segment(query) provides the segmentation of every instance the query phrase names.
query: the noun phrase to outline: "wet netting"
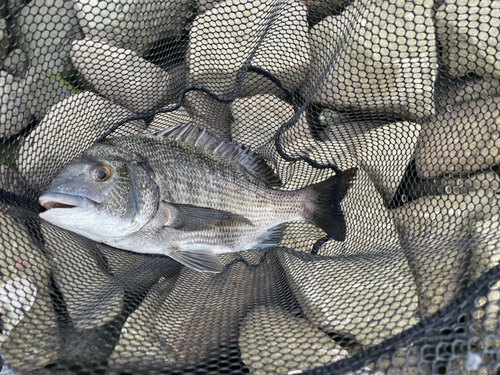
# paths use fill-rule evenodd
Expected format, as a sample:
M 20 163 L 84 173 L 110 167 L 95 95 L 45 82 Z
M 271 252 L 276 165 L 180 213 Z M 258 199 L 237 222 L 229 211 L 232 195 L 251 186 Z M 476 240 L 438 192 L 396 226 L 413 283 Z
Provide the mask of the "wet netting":
M 0 0 L 0 330 L 1 374 L 257 374 L 500 374 L 500 168 L 500 0 Z M 121 250 L 89 239 L 40 219 L 39 214 L 45 210 L 38 201 L 64 166 L 96 143 L 124 136 L 158 132 L 180 124 L 195 124 L 201 129 L 244 146 L 262 157 L 282 180 L 276 190 L 297 190 L 357 167 L 357 175 L 341 205 L 346 224 L 345 240 L 339 242 L 308 221 L 288 221 L 279 244 L 218 256 L 224 267 L 223 273 L 197 272 L 164 255 Z

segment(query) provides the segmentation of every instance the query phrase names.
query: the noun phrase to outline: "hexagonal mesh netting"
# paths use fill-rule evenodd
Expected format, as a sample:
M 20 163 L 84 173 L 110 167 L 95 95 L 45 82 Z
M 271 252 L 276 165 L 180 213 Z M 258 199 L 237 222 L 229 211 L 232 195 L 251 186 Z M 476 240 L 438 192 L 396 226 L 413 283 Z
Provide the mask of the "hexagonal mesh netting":
M 0 5 L 0 345 L 2 374 L 186 374 L 195 373 L 234 374 L 500 374 L 500 168 L 500 0 L 1 0 Z M 282 182 L 273 193 L 302 189 L 357 167 L 357 173 L 341 206 L 346 225 L 345 239 L 340 242 L 309 221 L 286 220 L 272 246 L 262 247 L 242 242 L 246 251 L 218 254 L 224 268 L 221 273 L 198 272 L 157 251 L 145 253 L 123 250 L 95 241 L 39 218 L 44 209 L 38 200 L 66 165 L 92 146 L 140 134 L 160 132 L 180 124 L 195 124 L 206 132 L 244 146 L 265 160 Z M 233 205 L 252 200 L 243 187 Z M 194 181 L 183 187 L 188 193 L 202 182 Z M 250 226 L 246 217 L 235 216 L 240 225 Z M 233 215 L 219 213 L 219 225 Z M 134 196 L 147 186 L 135 188 Z

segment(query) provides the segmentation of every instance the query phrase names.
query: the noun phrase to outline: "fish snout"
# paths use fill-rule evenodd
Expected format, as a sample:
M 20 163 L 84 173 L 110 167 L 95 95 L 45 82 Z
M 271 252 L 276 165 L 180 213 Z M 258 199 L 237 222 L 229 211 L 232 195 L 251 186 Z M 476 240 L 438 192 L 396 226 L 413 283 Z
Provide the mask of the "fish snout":
M 84 208 L 88 208 L 90 202 L 88 198 L 80 196 L 66 194 L 54 193 L 46 193 L 39 197 L 39 202 L 42 206 L 48 210 L 55 209 L 63 209 Z

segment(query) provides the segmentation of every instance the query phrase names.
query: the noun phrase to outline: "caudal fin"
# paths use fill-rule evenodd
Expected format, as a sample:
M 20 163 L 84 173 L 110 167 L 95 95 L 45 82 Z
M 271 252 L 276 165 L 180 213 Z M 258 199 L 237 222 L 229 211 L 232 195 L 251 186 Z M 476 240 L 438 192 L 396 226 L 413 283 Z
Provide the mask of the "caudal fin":
M 341 209 L 340 203 L 346 195 L 357 172 L 357 168 L 352 168 L 337 175 L 333 176 L 326 180 L 308 187 L 312 192 L 312 201 L 313 205 L 306 213 L 306 218 L 327 233 L 329 237 L 338 241 L 344 241 L 346 236 L 346 225 L 343 213 Z

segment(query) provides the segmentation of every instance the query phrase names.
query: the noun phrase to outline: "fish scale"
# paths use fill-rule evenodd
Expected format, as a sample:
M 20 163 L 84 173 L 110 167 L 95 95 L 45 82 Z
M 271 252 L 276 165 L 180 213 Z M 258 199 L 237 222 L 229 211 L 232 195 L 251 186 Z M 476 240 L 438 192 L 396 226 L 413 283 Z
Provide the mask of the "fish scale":
M 40 197 L 40 203 L 49 210 L 40 216 L 54 224 L 117 248 L 138 252 L 164 254 L 198 271 L 221 272 L 223 267 L 216 254 L 249 250 L 256 247 L 273 246 L 281 241 L 285 222 L 296 220 L 308 220 L 322 228 L 331 238 L 341 241 L 345 239 L 345 223 L 340 204 L 357 172 L 354 168 L 317 184 L 295 191 L 278 190 L 279 178 L 262 158 L 248 149 L 216 136 L 202 128 L 191 124 L 181 124 L 156 134 L 117 137 L 95 145 L 61 171 L 47 192 Z
M 145 137 L 135 138 L 113 138 L 110 143 L 139 153 L 146 158 L 158 175 L 157 181 L 163 199 L 169 199 L 173 203 L 189 204 L 234 212 L 249 218 L 253 223 L 280 222 L 301 211 L 302 200 L 301 194 L 292 192 L 288 195 L 279 190 L 265 189 L 245 179 L 222 159 L 200 152 L 195 148 L 168 138 Z M 194 185 L 192 191 L 185 188 L 190 185 Z M 243 191 L 246 199 L 241 200 Z

